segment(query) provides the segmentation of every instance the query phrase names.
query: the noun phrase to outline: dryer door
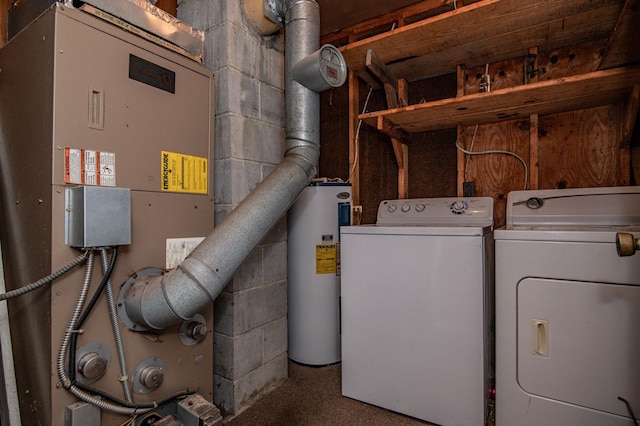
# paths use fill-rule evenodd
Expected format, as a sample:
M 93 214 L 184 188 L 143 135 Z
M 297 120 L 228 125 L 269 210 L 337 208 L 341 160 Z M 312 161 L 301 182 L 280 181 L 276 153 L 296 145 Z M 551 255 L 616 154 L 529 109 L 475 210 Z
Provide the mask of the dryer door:
M 618 397 L 628 400 L 632 407 L 640 407 L 640 286 L 531 278 L 526 278 L 519 282 L 517 290 L 518 312 L 518 382 L 525 392 L 554 400 L 624 416 L 628 416 L 627 407 Z

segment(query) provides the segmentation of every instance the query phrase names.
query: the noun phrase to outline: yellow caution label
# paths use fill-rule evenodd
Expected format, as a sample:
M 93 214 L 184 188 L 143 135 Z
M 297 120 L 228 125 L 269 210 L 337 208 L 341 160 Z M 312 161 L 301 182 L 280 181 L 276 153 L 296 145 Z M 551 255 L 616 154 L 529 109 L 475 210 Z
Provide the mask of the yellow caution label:
M 208 191 L 208 159 L 206 158 L 193 156 L 165 151 L 161 151 L 161 191 L 206 194 Z
M 316 245 L 316 274 L 336 274 L 337 270 L 337 250 L 335 244 L 323 244 L 321 245 Z

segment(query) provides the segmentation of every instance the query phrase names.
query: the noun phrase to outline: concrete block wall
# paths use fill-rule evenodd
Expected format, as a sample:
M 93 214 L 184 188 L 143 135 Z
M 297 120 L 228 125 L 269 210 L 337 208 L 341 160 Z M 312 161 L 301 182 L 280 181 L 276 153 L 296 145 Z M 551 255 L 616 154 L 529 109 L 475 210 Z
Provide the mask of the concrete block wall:
M 278 34 L 268 37 L 261 37 L 243 15 L 243 0 L 183 0 L 178 2 L 178 19 L 206 33 L 205 66 L 215 73 L 216 85 L 215 155 L 214 169 L 216 213 L 215 222 L 219 223 L 282 160 L 284 153 L 284 39 Z M 214 338 L 215 359 L 214 372 L 214 402 L 224 414 L 238 413 L 251 404 L 256 397 L 287 378 L 287 226 L 284 217 L 244 262 L 214 304 Z

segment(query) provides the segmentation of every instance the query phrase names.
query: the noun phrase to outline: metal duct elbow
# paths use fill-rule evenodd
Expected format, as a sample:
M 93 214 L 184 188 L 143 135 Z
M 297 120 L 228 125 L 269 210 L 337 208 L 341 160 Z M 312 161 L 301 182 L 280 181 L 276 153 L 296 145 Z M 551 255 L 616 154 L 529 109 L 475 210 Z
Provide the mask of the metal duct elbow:
M 124 309 L 120 312 L 139 329 L 161 329 L 178 322 L 189 320 L 215 299 L 240 265 L 286 212 L 300 193 L 317 173 L 317 165 L 319 158 L 319 94 L 292 79 L 292 69 L 302 59 L 319 48 L 319 7 L 315 0 L 286 0 L 280 4 L 284 8 L 285 30 L 285 58 L 286 148 L 285 157 L 279 166 L 249 194 L 201 244 L 175 269 L 163 275 L 147 276 L 133 283 L 124 297 Z

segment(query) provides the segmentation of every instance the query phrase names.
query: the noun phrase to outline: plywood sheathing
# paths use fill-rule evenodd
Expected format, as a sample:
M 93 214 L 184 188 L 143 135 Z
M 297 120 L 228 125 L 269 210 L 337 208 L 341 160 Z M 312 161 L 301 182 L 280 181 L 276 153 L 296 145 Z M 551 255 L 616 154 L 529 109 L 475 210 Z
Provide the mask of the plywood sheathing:
M 529 169 L 529 187 L 552 188 L 612 186 L 629 184 L 629 151 L 621 144 L 624 138 L 621 123 L 628 105 L 629 93 L 628 88 L 615 103 L 543 115 L 524 116 L 519 119 L 490 124 L 479 125 L 474 139 L 475 125 L 464 126 L 458 140 L 468 149 L 473 138 L 473 151 L 500 150 L 514 152 L 526 161 Z M 468 157 L 458 163 L 465 171 L 458 174 L 476 185 L 476 195 L 495 197 L 495 226 L 503 226 L 507 192 L 524 189 L 524 169 L 520 162 L 513 157 L 500 154 Z M 548 84 L 557 81 L 570 81 L 577 76 L 599 75 L 595 71 L 600 63 L 602 42 L 595 41 L 576 46 L 557 49 L 547 52 L 538 52 L 536 59 L 537 81 L 529 85 Z M 492 89 L 497 92 L 506 88 L 526 89 L 523 79 L 523 68 L 524 58 L 518 58 L 489 65 Z M 480 66 L 465 70 L 465 93 L 472 95 L 479 94 L 480 79 L 485 67 Z M 588 93 L 595 89 L 588 84 L 583 89 Z M 632 71 L 633 78 L 638 78 L 637 71 Z

